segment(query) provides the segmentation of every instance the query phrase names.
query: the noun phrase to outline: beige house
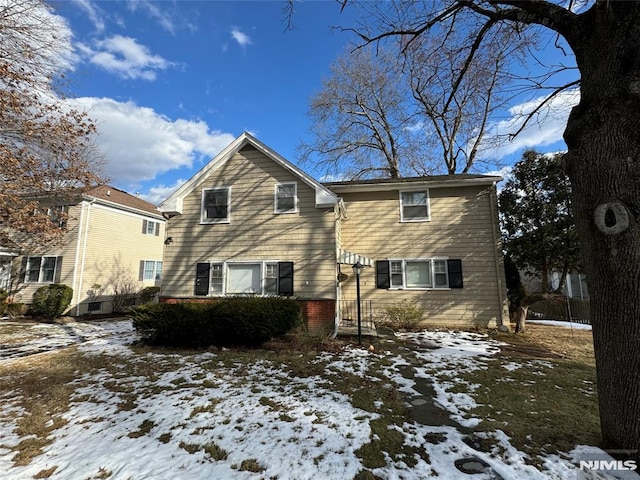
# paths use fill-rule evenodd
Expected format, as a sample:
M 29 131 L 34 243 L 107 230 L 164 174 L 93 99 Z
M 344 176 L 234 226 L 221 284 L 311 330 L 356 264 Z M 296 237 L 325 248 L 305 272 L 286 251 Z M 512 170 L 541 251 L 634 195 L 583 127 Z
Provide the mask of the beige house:
M 464 175 L 344 182 L 321 184 L 251 135 L 244 133 L 162 203 L 158 208 L 168 219 L 161 301 L 209 301 L 227 295 L 283 295 L 296 297 L 303 305 L 307 322 L 311 328 L 332 329 L 351 316 L 356 297 L 352 263 L 367 265 L 360 277 L 362 305 L 367 305 L 366 314 L 371 318 L 383 311 L 384 306 L 406 300 L 419 304 L 425 311 L 424 322 L 431 324 L 501 324 L 506 318 L 506 295 L 498 227 L 495 185 L 501 178 L 496 176 Z
M 66 233 L 57 246 L 44 249 L 36 249 L 11 258 L 13 272 L 9 289 L 15 302 L 29 304 L 36 289 L 46 284 L 59 283 L 70 286 L 73 290 L 73 297 L 68 315 L 80 315 L 91 313 L 110 313 L 113 309 L 114 293 L 120 292 L 120 301 L 133 302 L 133 296 L 128 294 L 138 291 L 147 286 L 159 286 L 162 276 L 162 258 L 165 234 L 165 220 L 154 205 L 118 189 L 108 186 L 99 186 L 81 194 L 71 194 L 63 200 L 59 199 L 52 203 L 45 198 L 40 200 L 42 205 L 48 209 L 52 221 L 58 221 L 59 212 L 64 212 Z

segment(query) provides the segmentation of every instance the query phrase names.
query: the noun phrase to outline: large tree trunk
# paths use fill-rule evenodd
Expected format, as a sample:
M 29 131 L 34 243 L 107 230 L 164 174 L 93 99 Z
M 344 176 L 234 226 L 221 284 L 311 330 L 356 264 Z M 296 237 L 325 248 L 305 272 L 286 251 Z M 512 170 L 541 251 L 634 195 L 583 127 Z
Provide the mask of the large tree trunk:
M 574 210 L 590 294 L 602 433 L 605 448 L 635 450 L 632 458 L 640 461 L 640 331 L 640 11 L 639 2 L 603 2 L 594 7 L 564 34 L 574 50 L 581 75 L 581 100 L 571 113 L 565 134 L 568 151 L 566 162 L 572 185 Z

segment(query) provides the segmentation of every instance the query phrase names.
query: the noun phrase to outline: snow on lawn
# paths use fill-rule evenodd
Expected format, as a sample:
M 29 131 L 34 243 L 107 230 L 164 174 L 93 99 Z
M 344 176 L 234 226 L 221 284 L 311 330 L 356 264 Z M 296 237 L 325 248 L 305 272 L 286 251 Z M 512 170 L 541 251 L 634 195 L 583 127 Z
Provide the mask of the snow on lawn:
M 50 479 L 81 480 L 91 478 L 128 479 L 276 479 L 283 480 L 322 479 L 351 480 L 364 468 L 355 452 L 371 440 L 370 422 L 380 416 L 354 407 L 346 395 L 332 391 L 323 375 L 300 377 L 291 374 L 272 357 L 250 362 L 222 362 L 220 354 L 209 352 L 193 355 L 156 351 L 152 353 L 135 352 L 127 346 L 136 338 L 129 322 L 103 322 L 85 326 L 37 326 L 46 331 L 47 342 L 65 343 L 66 327 L 82 333 L 79 348 L 85 355 L 101 355 L 108 364 L 96 374 L 78 374 L 69 409 L 62 416 L 68 423 L 52 432 L 52 442 L 27 466 L 14 466 L 11 448 L 25 439 L 18 434 L 17 419 L 24 414 L 14 392 L 0 392 L 0 479 L 31 479 L 46 470 Z M 413 344 L 411 362 L 395 353 L 348 348 L 341 355 L 323 354 L 303 359 L 313 365 L 324 365 L 325 373 L 332 375 L 348 372 L 371 381 L 371 388 L 382 388 L 387 381 L 371 376 L 371 366 L 384 364 L 384 375 L 409 396 L 415 395 L 415 376 L 435 381 L 436 401 L 450 412 L 455 419 L 471 427 L 479 420 L 468 415 L 475 403 L 469 394 L 448 394 L 449 385 L 431 374 L 435 368 L 445 377 L 487 366 L 481 361 L 497 352 L 500 344 L 480 335 L 462 332 L 425 332 L 417 334 L 402 334 L 402 338 Z M 483 480 L 495 478 L 532 480 L 578 478 L 577 458 L 590 450 L 604 453 L 592 447 L 584 447 L 562 458 L 557 455 L 544 456 L 544 472 L 524 462 L 524 454 L 511 446 L 509 438 L 500 431 L 490 434 L 496 448 L 490 454 L 477 451 L 463 441 L 464 435 L 454 427 L 405 421 L 401 426 L 391 425 L 401 433 L 406 445 L 423 448 L 429 459 L 416 458 L 413 467 L 387 456 L 387 466 L 370 470 L 379 478 L 414 480 L 430 477 Z M 493 470 L 467 476 L 455 468 L 454 461 L 467 457 L 480 458 Z M 413 367 L 414 379 L 402 377 L 401 368 Z M 42 351 L 34 340 L 34 351 Z M 0 363 L 19 362 L 13 358 Z M 126 363 L 130 368 L 117 368 Z
M 531 324 L 545 325 L 576 329 L 585 330 L 592 330 L 592 326 L 590 324 L 586 324 L 573 322 L 561 321 L 554 320 L 534 319 L 536 320 L 527 320 L 526 323 Z

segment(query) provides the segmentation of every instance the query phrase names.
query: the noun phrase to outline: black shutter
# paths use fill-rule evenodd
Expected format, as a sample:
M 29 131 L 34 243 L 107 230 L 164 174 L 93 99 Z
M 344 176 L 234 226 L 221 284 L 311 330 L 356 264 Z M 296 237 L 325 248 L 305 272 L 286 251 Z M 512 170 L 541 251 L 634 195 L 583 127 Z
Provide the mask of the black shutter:
M 390 278 L 390 262 L 386 260 L 381 261 L 376 261 L 376 288 L 383 289 L 389 289 L 391 285 Z
M 460 259 L 450 259 L 446 261 L 448 265 L 449 285 L 450 288 L 463 288 L 463 279 L 461 263 L 462 263 Z
M 140 261 L 139 270 L 139 281 L 143 281 L 144 279 L 144 271 L 145 261 L 143 260 Z
M 157 222 L 155 224 L 155 236 L 159 236 L 160 228 L 160 224 L 161 223 Z
M 146 234 L 147 232 L 147 220 L 145 219 L 143 219 L 142 228 L 142 234 Z
M 205 296 L 209 294 L 210 265 L 209 263 L 198 263 L 196 270 L 195 295 Z
M 291 296 L 294 294 L 294 266 L 293 262 L 278 262 L 278 295 Z

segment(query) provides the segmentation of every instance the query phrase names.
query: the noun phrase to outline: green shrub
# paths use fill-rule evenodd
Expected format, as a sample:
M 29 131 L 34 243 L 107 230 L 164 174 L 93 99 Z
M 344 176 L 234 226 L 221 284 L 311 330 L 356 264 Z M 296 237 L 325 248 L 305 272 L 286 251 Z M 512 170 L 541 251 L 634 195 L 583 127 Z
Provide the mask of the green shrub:
M 10 302 L 5 304 L 5 313 L 11 317 L 22 316 L 27 312 L 27 307 L 24 303 L 14 302 Z
M 73 289 L 67 285 L 59 284 L 51 284 L 51 285 L 40 287 L 34 292 L 31 307 L 31 311 L 34 315 L 43 316 L 50 318 L 55 318 L 61 316 L 63 312 L 67 309 L 71 302 L 73 295 Z
M 146 287 L 141 290 L 139 296 L 140 294 L 140 303 L 145 304 L 153 302 L 161 287 L 151 286 L 150 287 Z
M 0 315 L 4 315 L 6 312 L 8 293 L 5 289 L 0 289 Z
M 388 305 L 384 307 L 384 317 L 381 323 L 395 329 L 411 330 L 415 330 L 419 325 L 422 320 L 424 313 L 423 309 L 417 305 L 409 302 L 406 300 L 392 305 Z
M 146 339 L 154 344 L 179 346 L 205 346 L 212 345 L 223 346 L 238 345 L 257 346 L 274 337 L 281 336 L 301 324 L 302 317 L 300 305 L 294 300 L 275 297 L 232 297 L 214 303 L 202 304 L 197 303 L 155 304 L 142 305 L 133 309 L 133 326 Z

